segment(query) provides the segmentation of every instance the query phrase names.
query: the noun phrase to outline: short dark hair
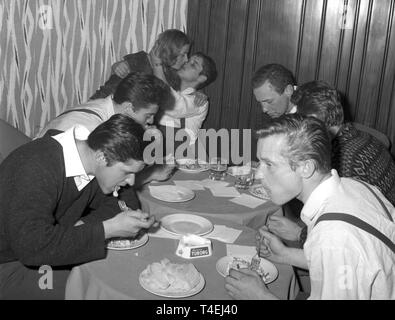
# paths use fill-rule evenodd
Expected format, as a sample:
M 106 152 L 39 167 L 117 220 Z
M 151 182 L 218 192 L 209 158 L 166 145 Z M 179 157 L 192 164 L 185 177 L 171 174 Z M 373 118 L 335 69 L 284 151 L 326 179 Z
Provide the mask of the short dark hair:
M 201 52 L 197 52 L 193 54 L 192 53 L 191 57 L 194 56 L 198 57 L 202 59 L 202 68 L 203 68 L 200 74 L 206 76 L 206 81 L 198 85 L 197 90 L 199 90 L 207 86 L 211 83 L 215 81 L 217 77 L 217 73 L 216 64 L 214 60 L 210 57 Z
M 159 57 L 165 65 L 171 67 L 176 61 L 177 57 L 180 53 L 181 49 L 186 45 L 191 45 L 191 41 L 185 33 L 177 29 L 168 29 L 161 33 L 158 37 L 155 44 L 158 50 L 158 55 Z
M 141 125 L 137 123 L 129 116 L 122 114 L 115 114 L 109 119 L 101 124 L 92 131 L 88 137 L 87 143 L 90 148 L 95 151 L 99 150 L 104 153 L 108 166 L 110 166 L 117 162 L 126 162 L 132 159 L 139 161 L 143 161 L 143 152 L 147 144 L 143 139 L 144 133 L 145 131 Z
M 323 122 L 317 118 L 311 117 L 306 117 L 296 114 L 285 114 L 267 123 L 265 127 L 257 131 L 256 134 L 258 139 L 268 137 L 274 135 L 280 135 L 286 137 L 286 147 L 282 151 L 282 156 L 289 161 L 290 167 L 294 170 L 299 162 L 309 160 L 313 160 L 318 171 L 322 173 L 328 173 L 331 169 L 331 141 L 330 136 Z
M 296 83 L 295 79 L 291 71 L 279 64 L 267 64 L 258 69 L 255 73 L 252 79 L 252 83 L 253 89 L 259 88 L 261 86 L 267 81 L 273 86 L 277 93 L 281 95 L 284 91 L 287 86 L 290 85 L 294 86 Z
M 150 104 L 154 104 L 158 105 L 160 109 L 167 110 L 173 108 L 175 102 L 169 86 L 160 79 L 153 75 L 140 73 L 131 73 L 123 79 L 117 87 L 113 97 L 114 100 L 117 104 L 121 104 L 125 102 L 131 102 L 136 109 L 147 108 Z
M 339 126 L 343 124 L 344 120 L 344 113 L 340 95 L 337 90 L 326 82 L 322 81 L 311 81 L 299 86 L 290 99 L 297 107 L 297 112 L 302 115 L 307 116 L 314 116 L 324 122 L 328 129 L 334 126 Z

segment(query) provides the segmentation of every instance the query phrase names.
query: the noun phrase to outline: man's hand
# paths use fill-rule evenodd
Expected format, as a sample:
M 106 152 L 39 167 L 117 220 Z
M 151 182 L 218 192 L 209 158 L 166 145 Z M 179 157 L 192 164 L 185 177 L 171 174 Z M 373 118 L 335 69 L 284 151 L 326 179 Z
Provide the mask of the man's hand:
M 201 107 L 205 105 L 207 103 L 208 97 L 204 94 L 198 91 L 194 92 L 194 105 L 197 107 Z
M 240 270 L 231 269 L 228 276 L 225 279 L 225 288 L 230 296 L 235 299 L 240 300 L 262 300 L 277 299 L 267 288 L 259 275 L 254 271 L 247 269 L 238 269 Z
M 105 238 L 107 239 L 115 237 L 135 237 L 138 233 L 143 228 L 147 229 L 156 224 L 155 217 L 153 216 L 149 216 L 149 214 L 141 212 L 141 210 L 133 211 L 135 210 L 128 210 L 120 213 L 114 217 L 103 222 L 104 229 L 105 233 Z
M 296 241 L 300 240 L 299 239 L 300 233 L 302 229 L 299 225 L 287 218 L 280 216 L 273 215 L 268 218 L 267 226 L 270 232 L 271 232 L 276 235 L 285 240 Z
M 260 241 L 260 250 L 259 255 L 264 258 L 266 258 L 274 262 L 281 263 L 288 263 L 288 249 L 277 236 L 273 234 L 268 230 L 267 226 L 264 226 L 259 229 L 255 240 Z
M 123 79 L 124 78 L 128 75 L 131 71 L 127 62 L 122 60 L 113 64 L 112 68 L 112 72 L 116 74 L 119 77 Z

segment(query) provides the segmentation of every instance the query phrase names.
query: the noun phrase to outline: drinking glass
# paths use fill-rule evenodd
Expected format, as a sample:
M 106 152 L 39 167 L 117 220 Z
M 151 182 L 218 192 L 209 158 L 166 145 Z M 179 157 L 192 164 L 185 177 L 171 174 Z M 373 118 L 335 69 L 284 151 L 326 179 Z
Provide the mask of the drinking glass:
M 227 169 L 227 163 L 225 159 L 219 158 L 213 158 L 210 160 L 209 167 L 209 178 L 213 180 L 223 180 L 226 175 Z
M 247 189 L 253 184 L 254 180 L 254 174 L 252 168 L 248 166 L 238 167 L 234 175 L 236 180 L 235 181 L 235 187 L 239 189 Z

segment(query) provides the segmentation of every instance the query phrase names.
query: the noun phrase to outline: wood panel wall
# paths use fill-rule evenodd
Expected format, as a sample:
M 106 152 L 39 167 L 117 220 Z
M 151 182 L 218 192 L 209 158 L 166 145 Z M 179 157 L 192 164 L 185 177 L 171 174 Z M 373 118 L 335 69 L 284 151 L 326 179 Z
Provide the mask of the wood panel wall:
M 258 128 L 263 118 L 261 111 L 252 94 L 251 79 L 255 70 L 266 63 L 280 63 L 291 70 L 299 83 L 314 80 L 324 80 L 335 86 L 346 97 L 345 109 L 348 119 L 366 124 L 386 134 L 392 142 L 392 153 L 395 154 L 395 36 L 394 14 L 395 5 L 393 0 L 189 0 L 188 9 L 188 33 L 194 41 L 194 51 L 203 51 L 215 59 L 219 73 L 217 81 L 205 90 L 211 101 L 209 114 L 204 128 Z

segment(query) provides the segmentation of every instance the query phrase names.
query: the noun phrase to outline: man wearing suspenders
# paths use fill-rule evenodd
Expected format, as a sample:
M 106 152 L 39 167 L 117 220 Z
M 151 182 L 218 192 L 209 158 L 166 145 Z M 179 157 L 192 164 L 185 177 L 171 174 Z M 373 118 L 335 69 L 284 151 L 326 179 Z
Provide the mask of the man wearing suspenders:
M 286 247 L 278 237 L 265 226 L 260 229 L 257 236 L 260 256 L 275 262 L 289 264 L 309 270 L 311 281 L 311 292 L 310 299 L 395 299 L 395 223 L 395 209 L 377 188 L 351 178 L 340 178 L 335 170 L 331 168 L 330 138 L 323 122 L 313 117 L 304 118 L 296 114 L 282 116 L 258 131 L 258 150 L 257 155 L 260 161 L 259 170 L 263 176 L 262 182 L 273 202 L 280 206 L 295 197 L 304 203 L 301 216 L 308 229 L 307 238 L 303 249 Z M 258 274 L 254 271 L 243 269 L 238 271 L 231 270 L 225 285 L 229 295 L 237 299 L 272 299 L 276 298 L 267 288 Z
M 152 75 L 137 73 L 127 75 L 118 86 L 113 96 L 102 99 L 91 100 L 84 104 L 68 109 L 47 124 L 40 132 L 37 137 L 43 136 L 48 130 L 53 129 L 64 131 L 77 124 L 82 125 L 92 132 L 98 125 L 107 120 L 113 115 L 119 113 L 127 114 L 140 124 L 145 128 L 152 126 L 154 118 L 159 109 L 164 110 L 173 108 L 174 100 L 169 88 L 163 81 Z
M 293 102 L 298 105 L 298 114 L 305 116 L 312 116 L 317 118 L 324 122 L 331 136 L 332 142 L 332 168 L 336 169 L 339 175 L 343 177 L 354 177 L 378 188 L 391 203 L 395 206 L 395 162 L 387 148 L 370 134 L 358 130 L 352 123 L 344 123 L 344 113 L 340 94 L 334 87 L 323 81 L 312 81 L 300 85 L 295 93 L 292 97 Z M 303 228 L 285 217 L 271 217 L 268 221 L 269 230 L 281 238 L 287 240 L 294 241 L 298 240 L 302 246 L 306 238 L 306 227 Z

